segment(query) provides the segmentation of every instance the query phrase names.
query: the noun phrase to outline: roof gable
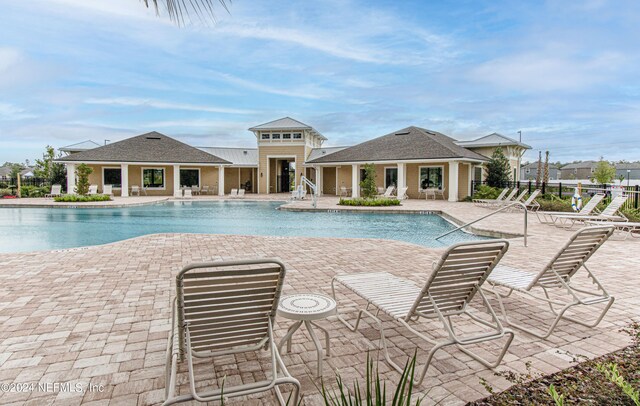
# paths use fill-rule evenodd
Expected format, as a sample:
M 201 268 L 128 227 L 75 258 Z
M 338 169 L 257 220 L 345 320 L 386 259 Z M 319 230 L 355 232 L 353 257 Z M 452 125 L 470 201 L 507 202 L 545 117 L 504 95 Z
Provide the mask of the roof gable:
M 63 147 L 59 148 L 60 151 L 82 151 L 96 148 L 101 146 L 101 145 L 91 140 L 87 140 L 85 141 L 84 141 L 73 144 Z
M 279 119 L 256 126 L 249 129 L 250 131 L 259 130 L 284 129 L 307 129 L 311 130 L 312 127 L 299 121 L 289 117 L 286 117 Z
M 188 164 L 229 164 L 230 162 L 157 132 L 151 132 L 92 149 L 75 153 L 69 156 L 58 159 L 58 161 L 69 162 L 140 162 Z
M 354 162 L 389 161 L 432 159 L 452 159 L 459 158 L 486 161 L 486 157 L 460 146 L 451 138 L 443 134 L 412 126 L 341 150 L 309 161 L 309 163 Z
M 520 146 L 526 149 L 532 149 L 529 145 L 525 144 L 514 139 L 495 132 L 493 133 L 473 140 L 463 141 L 458 141 L 457 144 L 468 148 L 479 147 L 485 147 L 505 145 L 513 145 Z

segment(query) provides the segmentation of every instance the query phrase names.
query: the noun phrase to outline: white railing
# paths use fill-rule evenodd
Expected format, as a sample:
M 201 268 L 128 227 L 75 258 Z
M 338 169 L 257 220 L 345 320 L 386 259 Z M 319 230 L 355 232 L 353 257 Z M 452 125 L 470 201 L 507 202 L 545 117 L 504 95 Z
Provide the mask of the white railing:
M 306 186 L 307 186 L 311 189 L 312 193 L 312 203 L 314 208 L 318 207 L 317 206 L 317 202 L 318 190 L 317 186 L 304 176 L 301 176 L 301 186 L 305 187 Z

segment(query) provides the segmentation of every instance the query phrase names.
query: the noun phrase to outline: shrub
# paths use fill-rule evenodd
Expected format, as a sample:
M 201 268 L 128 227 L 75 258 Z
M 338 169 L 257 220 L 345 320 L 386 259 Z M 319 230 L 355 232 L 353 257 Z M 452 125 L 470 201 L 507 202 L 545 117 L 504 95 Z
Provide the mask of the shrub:
M 500 187 L 507 184 L 511 179 L 511 167 L 508 159 L 504 154 L 502 148 L 498 147 L 493 153 L 486 165 L 486 174 L 487 172 L 486 180 L 488 185 L 496 187 Z
M 400 200 L 393 198 L 376 198 L 372 199 L 358 198 L 352 198 L 344 199 L 346 198 L 341 198 L 338 204 L 346 206 L 396 206 L 401 204 Z
M 107 201 L 111 200 L 110 196 L 106 195 L 99 194 L 97 195 L 66 195 L 54 197 L 54 202 L 86 202 Z
M 637 209 L 629 208 L 627 209 L 623 209 L 622 212 L 630 221 L 635 222 L 640 222 L 640 209 Z
M 495 199 L 500 195 L 500 190 L 496 188 L 486 185 L 479 185 L 473 195 L 473 199 Z
M 32 186 L 26 185 L 28 186 L 21 186 L 20 190 L 21 192 L 21 196 L 24 197 L 31 197 L 29 198 L 42 197 L 50 192 L 50 188 L 46 187 Z
M 1 189 L 0 190 L 0 197 L 8 196 L 12 195 L 12 193 L 11 189 L 5 188 Z
M 365 178 L 360 182 L 361 191 L 364 198 L 371 198 L 375 197 L 377 193 L 376 182 L 376 170 L 374 164 L 365 164 L 364 167 L 365 174 Z
M 83 196 L 88 194 L 89 188 L 89 176 L 93 171 L 93 169 L 84 163 L 79 165 L 76 170 L 77 178 L 76 193 Z
M 560 199 L 554 196 L 550 198 L 539 198 L 535 200 L 540 204 L 539 210 L 542 211 L 573 212 L 574 211 L 571 205 L 571 200 L 565 199 Z

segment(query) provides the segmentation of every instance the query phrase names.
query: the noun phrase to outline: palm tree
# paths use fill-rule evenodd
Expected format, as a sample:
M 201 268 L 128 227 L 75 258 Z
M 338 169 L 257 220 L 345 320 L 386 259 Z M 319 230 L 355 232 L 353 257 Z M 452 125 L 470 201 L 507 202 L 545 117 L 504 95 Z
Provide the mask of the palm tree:
M 218 3 L 228 12 L 227 2 L 231 3 L 230 0 L 142 0 L 147 8 L 151 2 L 157 13 L 164 7 L 172 21 L 179 25 L 184 25 L 185 17 L 196 16 L 203 20 L 207 19 L 216 20 L 215 14 L 214 4 Z

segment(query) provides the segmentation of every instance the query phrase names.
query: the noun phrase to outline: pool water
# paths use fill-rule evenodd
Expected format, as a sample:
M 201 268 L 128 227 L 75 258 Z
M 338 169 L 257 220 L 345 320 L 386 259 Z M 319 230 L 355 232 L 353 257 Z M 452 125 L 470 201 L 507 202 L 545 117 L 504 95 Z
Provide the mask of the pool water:
M 432 214 L 382 214 L 343 212 L 291 212 L 276 209 L 282 202 L 219 201 L 211 202 L 196 202 L 171 201 L 160 204 L 119 208 L 0 208 L 0 252 L 17 252 L 60 249 L 102 244 L 154 233 L 198 233 L 285 236 L 362 238 L 378 238 L 398 240 L 430 247 L 443 247 L 462 241 L 482 239 L 486 238 L 458 231 L 437 241 L 435 237 L 456 227 L 440 216 Z

